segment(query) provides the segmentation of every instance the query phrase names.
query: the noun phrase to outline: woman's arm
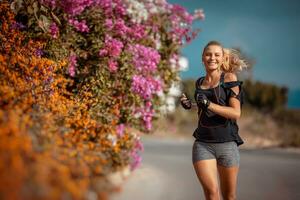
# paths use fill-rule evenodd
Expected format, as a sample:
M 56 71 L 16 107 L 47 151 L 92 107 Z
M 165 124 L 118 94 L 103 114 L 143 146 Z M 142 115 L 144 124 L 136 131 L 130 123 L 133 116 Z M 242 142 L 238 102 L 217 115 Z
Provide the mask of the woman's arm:
M 220 115 L 226 118 L 238 120 L 236 119 L 239 119 L 241 115 L 241 109 L 240 102 L 237 98 L 233 97 L 230 97 L 229 102 L 229 106 L 223 106 L 210 102 L 209 106 L 207 108 L 215 113 Z M 233 73 L 226 73 L 224 78 L 224 82 L 238 81 L 237 80 L 237 76 Z M 237 95 L 238 95 L 240 91 L 238 86 L 236 86 L 232 88 L 229 88 Z
M 209 106 L 208 107 L 209 110 L 213 111 L 213 112 L 222 116 L 226 118 L 238 120 L 236 119 L 239 119 L 241 115 L 240 102 L 235 98 L 231 97 L 229 101 L 229 106 L 222 106 L 211 102 Z

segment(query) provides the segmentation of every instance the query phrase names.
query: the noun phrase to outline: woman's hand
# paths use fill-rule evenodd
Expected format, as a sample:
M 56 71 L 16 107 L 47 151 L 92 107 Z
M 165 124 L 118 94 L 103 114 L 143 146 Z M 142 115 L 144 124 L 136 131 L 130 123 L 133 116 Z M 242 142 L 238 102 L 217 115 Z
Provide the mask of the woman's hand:
M 185 94 L 183 93 L 180 99 L 181 103 L 181 105 L 184 107 L 182 108 L 189 109 L 193 106 L 192 105 L 191 101 L 187 98 Z
M 206 110 L 210 104 L 210 102 L 206 95 L 202 93 L 198 93 L 197 96 L 196 101 L 197 99 L 197 103 L 201 108 Z

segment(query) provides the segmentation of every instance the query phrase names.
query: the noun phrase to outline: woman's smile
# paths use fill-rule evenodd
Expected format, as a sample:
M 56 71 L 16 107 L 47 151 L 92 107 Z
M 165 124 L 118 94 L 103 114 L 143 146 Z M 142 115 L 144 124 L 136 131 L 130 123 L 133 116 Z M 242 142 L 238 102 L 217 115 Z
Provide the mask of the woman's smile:
M 214 45 L 210 45 L 205 51 L 202 56 L 202 60 L 207 70 L 213 70 L 218 69 L 219 66 L 222 62 L 223 56 L 223 52 L 221 47 Z

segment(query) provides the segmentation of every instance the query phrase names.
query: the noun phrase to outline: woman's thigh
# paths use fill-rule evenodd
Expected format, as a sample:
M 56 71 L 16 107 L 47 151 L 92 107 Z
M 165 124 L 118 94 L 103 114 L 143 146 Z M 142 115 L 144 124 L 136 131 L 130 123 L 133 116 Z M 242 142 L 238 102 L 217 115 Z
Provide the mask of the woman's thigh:
M 235 197 L 236 195 L 237 181 L 239 168 L 238 166 L 226 167 L 219 165 L 217 166 L 218 170 L 220 179 L 220 182 L 221 190 L 223 197 L 229 197 L 227 196 Z
M 221 144 L 216 148 L 217 162 L 217 166 L 219 174 L 220 180 L 221 190 L 224 198 L 227 199 L 235 199 L 237 183 L 237 180 L 239 168 L 240 157 L 238 148 L 235 142 L 228 142 L 226 143 Z
M 193 163 L 195 171 L 200 182 L 205 192 L 207 191 L 212 192 L 217 192 L 218 190 L 218 173 L 216 159 L 210 159 L 208 160 L 201 160 L 194 163 Z
M 202 143 L 204 142 L 195 141 L 193 147 L 193 158 L 192 158 L 195 171 L 201 184 L 202 184 L 203 188 L 205 191 L 210 190 L 218 190 L 218 176 L 217 163 L 214 151 L 210 144 Z

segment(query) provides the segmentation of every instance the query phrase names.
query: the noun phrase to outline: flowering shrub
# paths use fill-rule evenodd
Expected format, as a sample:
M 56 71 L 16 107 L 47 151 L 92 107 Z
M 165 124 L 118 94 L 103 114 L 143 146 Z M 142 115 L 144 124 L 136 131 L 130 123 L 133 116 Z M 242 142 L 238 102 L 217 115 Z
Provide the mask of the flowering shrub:
M 131 1 L 127 0 L 65 0 L 14 0 L 9 4 L 1 1 L 0 22 L 1 27 L 0 40 L 0 96 L 0 135 L 1 139 L 0 166 L 1 181 L 0 190 L 1 195 L 8 198 L 41 198 L 58 199 L 65 195 L 75 199 L 85 199 L 87 194 L 96 193 L 100 197 L 108 188 L 103 186 L 99 188 L 99 181 L 105 180 L 106 175 L 119 170 L 129 165 L 133 171 L 142 160 L 138 152 L 144 150 L 139 138 L 138 131 L 149 132 L 152 126 L 152 121 L 162 103 L 158 95 L 159 92 L 167 92 L 172 83 L 178 79 L 178 60 L 179 50 L 186 41 L 190 41 L 197 34 L 191 30 L 191 23 L 195 18 L 178 5 L 171 5 L 162 0 Z M 19 178 L 11 180 L 16 173 Z M 137 5 L 143 6 L 142 13 Z

